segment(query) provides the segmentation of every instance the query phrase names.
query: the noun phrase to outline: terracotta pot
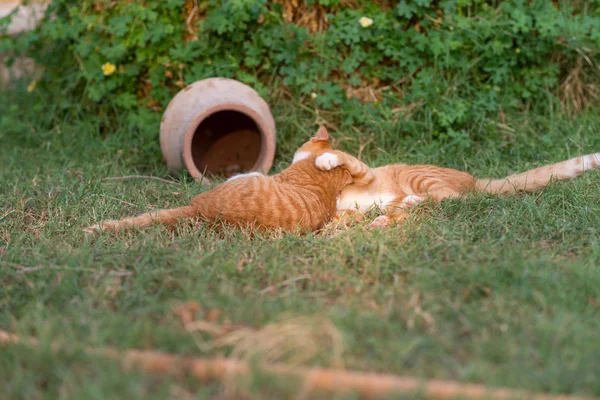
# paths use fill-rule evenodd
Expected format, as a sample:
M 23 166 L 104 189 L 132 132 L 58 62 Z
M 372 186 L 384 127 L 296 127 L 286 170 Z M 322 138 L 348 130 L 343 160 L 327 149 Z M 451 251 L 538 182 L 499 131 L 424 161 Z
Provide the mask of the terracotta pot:
M 247 171 L 260 171 L 267 174 L 272 165 L 276 146 L 275 123 L 269 107 L 256 91 L 241 82 L 224 78 L 210 78 L 193 83 L 182 90 L 171 100 L 164 113 L 160 128 L 160 143 L 162 152 L 168 168 L 173 172 L 181 170 L 184 166 L 194 179 L 209 183 L 212 176 L 227 177 Z

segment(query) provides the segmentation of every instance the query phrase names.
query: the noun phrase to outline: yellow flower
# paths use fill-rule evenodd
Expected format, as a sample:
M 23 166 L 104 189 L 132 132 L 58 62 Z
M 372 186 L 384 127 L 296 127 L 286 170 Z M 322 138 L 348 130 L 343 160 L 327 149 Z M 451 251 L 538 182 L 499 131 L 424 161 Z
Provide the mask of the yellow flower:
M 518 48 L 516 50 L 515 48 L 515 53 L 518 54 L 520 54 L 521 50 L 522 49 Z
M 367 17 L 363 17 L 359 19 L 359 21 L 360 25 L 364 28 L 366 28 L 372 25 L 373 23 L 373 19 Z
M 104 74 L 106 76 L 112 75 L 116 70 L 116 66 L 113 64 L 109 62 L 106 63 L 101 66 L 103 67 L 101 67 Z
M 27 91 L 30 93 L 34 91 L 36 87 L 38 81 L 34 80 L 27 86 Z

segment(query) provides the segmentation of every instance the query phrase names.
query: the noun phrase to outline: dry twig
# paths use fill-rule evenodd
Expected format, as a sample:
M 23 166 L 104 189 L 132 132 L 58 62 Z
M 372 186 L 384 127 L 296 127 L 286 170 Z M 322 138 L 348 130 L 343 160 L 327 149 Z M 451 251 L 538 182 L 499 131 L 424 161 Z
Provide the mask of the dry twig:
M 102 181 L 124 180 L 133 179 L 147 179 L 159 181 L 165 183 L 176 185 L 180 185 L 180 183 L 172 180 L 169 180 L 153 176 L 135 175 L 130 175 L 126 176 L 112 177 L 103 178 Z
M 269 364 L 262 367 L 265 372 L 280 377 L 299 377 L 304 383 L 304 393 L 314 392 L 327 393 L 343 393 L 354 392 L 365 398 L 374 398 L 393 393 L 422 393 L 424 398 L 442 400 L 458 398 L 475 399 L 517 399 L 544 400 L 590 400 L 594 398 L 563 395 L 538 394 L 510 389 L 490 388 L 477 384 L 464 384 L 459 382 L 435 380 L 423 381 L 416 378 L 381 374 L 354 372 L 341 369 L 309 368 L 301 367 L 291 368 L 283 364 Z M 185 372 L 201 381 L 221 381 L 229 376 L 246 376 L 252 372 L 248 363 L 239 360 L 219 358 L 209 359 L 179 356 L 155 351 L 131 350 L 121 352 L 112 348 L 88 348 L 84 351 L 91 355 L 101 356 L 119 361 L 124 368 L 136 367 L 148 372 L 163 375 L 179 375 Z M 6 346 L 18 344 L 35 347 L 40 344 L 35 338 L 25 338 L 0 330 L 0 345 Z M 61 346 L 53 345 L 53 351 L 59 351 Z

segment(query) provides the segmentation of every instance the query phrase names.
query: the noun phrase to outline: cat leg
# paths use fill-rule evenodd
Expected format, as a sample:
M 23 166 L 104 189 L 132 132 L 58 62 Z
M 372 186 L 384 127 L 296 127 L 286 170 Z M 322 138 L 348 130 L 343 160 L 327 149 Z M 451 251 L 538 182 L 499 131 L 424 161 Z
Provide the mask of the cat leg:
M 347 170 L 351 175 L 353 179 L 353 183 L 362 186 L 367 186 L 376 178 L 369 166 L 352 156 L 340 151 L 332 150 L 322 154 L 316 158 L 315 163 L 316 167 L 324 171 L 328 171 L 337 167 L 341 167 Z
M 187 217 L 193 217 L 197 214 L 194 208 L 189 206 L 186 206 L 173 209 L 153 211 L 136 216 L 119 220 L 109 220 L 103 221 L 98 224 L 90 226 L 84 229 L 84 233 L 91 234 L 106 231 L 113 232 L 133 227 L 143 227 L 148 226 L 155 222 L 159 222 L 166 225 L 174 225 L 179 219 Z
M 460 195 L 459 191 L 444 187 L 439 188 L 429 188 L 426 193 L 423 197 L 429 198 L 435 201 L 440 201 L 444 199 L 455 197 L 459 197 Z
M 392 224 L 402 223 L 410 214 L 409 209 L 425 200 L 423 197 L 412 195 L 410 195 L 403 198 L 392 201 L 386 205 L 386 214 L 377 217 L 369 226 L 370 229 L 375 228 L 386 227 Z
M 415 205 L 427 199 L 430 199 L 434 201 L 440 201 L 448 198 L 459 197 L 460 193 L 457 191 L 446 187 L 434 188 L 429 188 L 425 194 L 417 195 L 410 195 L 405 197 L 399 201 L 391 201 L 386 208 L 386 214 L 379 216 L 370 224 L 370 228 L 383 227 L 391 225 L 393 223 L 398 223 L 404 221 L 409 215 L 408 210 Z
M 369 225 L 368 229 L 387 227 L 393 224 L 397 224 L 403 222 L 411 213 L 404 211 L 394 213 L 382 215 L 374 219 Z
M 409 209 L 414 206 L 424 201 L 425 199 L 424 197 L 413 195 L 408 195 L 403 198 L 400 202 L 400 206 L 399 207 L 404 209 Z M 390 204 L 390 206 L 394 206 L 392 205 Z M 396 208 L 398 208 L 398 207 L 397 205 Z

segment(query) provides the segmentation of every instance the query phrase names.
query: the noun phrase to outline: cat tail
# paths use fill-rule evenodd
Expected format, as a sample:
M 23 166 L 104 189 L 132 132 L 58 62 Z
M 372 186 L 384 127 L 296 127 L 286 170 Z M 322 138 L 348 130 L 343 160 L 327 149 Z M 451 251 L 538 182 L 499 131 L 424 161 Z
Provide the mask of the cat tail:
M 582 175 L 585 171 L 600 167 L 600 153 L 594 153 L 534 169 L 519 174 L 511 175 L 505 178 L 495 180 L 489 179 L 478 179 L 475 184 L 476 190 L 487 193 L 502 194 L 513 193 L 519 191 L 524 191 L 529 192 L 546 187 L 553 180 L 567 180 Z
M 159 210 L 153 211 L 136 216 L 119 220 L 111 220 L 103 221 L 98 224 L 90 226 L 84 229 L 84 233 L 92 233 L 104 231 L 110 231 L 112 232 L 133 227 L 145 227 L 157 222 L 167 225 L 174 225 L 179 220 L 185 218 L 192 218 L 198 215 L 193 207 L 189 206 L 184 206 L 178 208 L 163 210 Z

